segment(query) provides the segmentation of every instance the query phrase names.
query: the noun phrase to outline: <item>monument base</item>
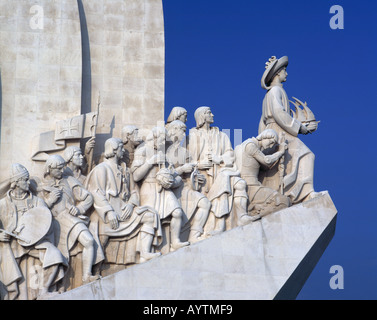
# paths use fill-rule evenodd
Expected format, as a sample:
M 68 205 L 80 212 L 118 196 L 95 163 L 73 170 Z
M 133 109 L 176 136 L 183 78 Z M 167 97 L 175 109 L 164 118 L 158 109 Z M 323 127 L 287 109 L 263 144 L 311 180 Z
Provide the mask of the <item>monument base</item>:
M 295 206 L 268 215 L 248 225 L 236 228 L 176 251 L 121 271 L 86 285 L 53 297 L 57 300 L 199 300 L 252 300 L 295 299 L 335 233 L 337 211 L 327 191 L 323 191 L 319 197 Z

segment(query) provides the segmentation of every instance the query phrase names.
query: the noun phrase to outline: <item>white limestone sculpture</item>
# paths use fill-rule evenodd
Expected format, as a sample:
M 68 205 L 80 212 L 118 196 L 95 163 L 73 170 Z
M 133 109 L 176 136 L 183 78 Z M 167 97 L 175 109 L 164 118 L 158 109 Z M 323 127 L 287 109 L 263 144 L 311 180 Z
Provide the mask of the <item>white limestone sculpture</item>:
M 83 184 L 85 183 L 86 176 L 82 173 L 82 168 L 84 164 L 84 157 L 80 148 L 75 146 L 69 146 L 64 150 L 63 157 L 66 163 L 66 167 L 64 170 L 64 174 L 68 176 L 72 176 Z
M 171 122 L 175 120 L 179 120 L 186 124 L 187 120 L 187 111 L 186 109 L 182 107 L 176 106 L 171 111 L 167 119 L 166 123 L 167 125 L 171 123 Z
M 206 231 L 213 233 L 222 232 L 229 228 L 227 226 L 226 217 L 229 223 L 230 228 L 237 225 L 243 225 L 251 222 L 253 220 L 247 214 L 247 201 L 246 182 L 240 177 L 240 173 L 234 165 L 234 152 L 229 137 L 224 133 L 220 131 L 218 127 L 211 126 L 214 121 L 214 116 L 209 107 L 199 107 L 195 112 L 196 128 L 192 128 L 189 133 L 189 152 L 195 162 L 197 162 L 199 172 L 205 176 L 206 180 L 206 184 L 202 191 L 212 203 L 211 212 L 206 227 Z
M 84 155 L 80 147 L 74 146 L 68 146 L 64 151 L 62 156 L 66 162 L 66 166 L 64 170 L 64 175 L 72 176 L 79 181 L 84 186 L 86 178 L 86 173 L 89 173 L 89 167 L 93 167 L 93 158 L 91 157 L 95 144 L 95 136 L 86 141 Z
M 44 169 L 44 177 L 38 186 L 40 194 L 44 199 L 51 211 L 54 217 L 56 230 L 58 235 L 56 241 L 58 247 L 69 262 L 71 256 L 77 254 L 76 250 L 78 242 L 82 247 L 82 282 L 87 283 L 98 278 L 98 276 L 92 274 L 92 265 L 99 262 L 94 260 L 95 256 L 95 240 L 88 229 L 89 219 L 86 213 L 93 203 L 93 197 L 82 185 L 78 180 L 71 176 L 63 175 L 65 164 L 65 160 L 59 155 L 50 155 L 47 160 Z
M 168 169 L 169 166 L 166 161 L 165 154 L 165 147 L 166 129 L 162 127 L 154 127 L 146 138 L 145 144 L 136 149 L 135 156 L 131 169 L 134 176 L 135 181 L 140 183 L 140 203 L 145 206 L 151 206 L 157 211 L 163 224 L 170 222 L 170 230 L 165 238 L 167 245 L 169 251 L 173 251 L 190 244 L 188 242 L 180 240 L 180 236 L 183 218 L 184 213 L 179 202 L 172 189 L 179 187 L 183 182 L 179 175 L 173 170 Z
M 158 214 L 150 207 L 140 206 L 139 195 L 131 173 L 129 169 L 120 167 L 120 162 L 124 154 L 123 143 L 121 139 L 115 138 L 111 138 L 105 141 L 105 161 L 99 164 L 89 173 L 85 186 L 92 193 L 94 200 L 94 211 L 91 215 L 90 229 L 93 235 L 98 238 L 101 244 L 97 251 L 97 255 L 106 258 L 106 262 L 115 264 L 124 265 L 140 262 L 145 262 L 161 254 L 152 252 L 153 247 L 159 245 L 161 241 L 161 228 Z M 126 243 L 126 247 L 121 245 Z
M 260 218 L 268 214 L 291 206 L 290 200 L 287 196 L 281 195 L 278 191 L 262 185 L 258 178 L 261 167 L 267 170 L 274 166 L 278 166 L 280 160 L 286 151 L 287 145 L 284 141 L 280 143 L 278 151 L 270 155 L 266 155 L 261 151 L 274 147 L 278 142 L 278 135 L 273 129 L 266 129 L 256 137 L 248 139 L 235 148 L 235 154 L 237 167 L 241 174 L 241 177 L 247 182 L 248 204 L 248 213 L 255 219 Z
M 314 190 L 313 181 L 315 156 L 305 144 L 298 138 L 298 134 L 306 134 L 311 133 L 317 130 L 318 124 L 312 112 L 308 112 L 309 121 L 299 121 L 296 113 L 296 117 L 292 116 L 288 98 L 283 86 L 288 74 L 286 70 L 288 63 L 288 57 L 284 56 L 279 59 L 273 56 L 266 64 L 266 69 L 262 77 L 261 82 L 262 88 L 267 90 L 263 103 L 262 114 L 259 126 L 259 134 L 266 129 L 274 129 L 278 134 L 285 133 L 286 138 L 288 145 L 287 155 L 284 160 L 285 172 L 283 188 L 285 194 L 290 197 L 293 204 L 310 199 L 319 195 Z M 269 172 L 263 173 L 260 178 L 263 184 L 276 190 L 279 190 L 279 172 L 277 168 L 272 168 Z M 302 115 L 304 112 L 297 112 Z M 306 107 L 305 111 L 310 110 Z
M 126 164 L 128 168 L 130 168 L 134 158 L 135 149 L 143 142 L 142 138 L 139 135 L 139 130 L 137 126 L 133 125 L 127 125 L 123 127 L 122 132 L 122 138 L 123 144 L 125 151 L 124 159 L 123 160 Z
M 5 197 L 0 202 L 0 295 L 3 300 L 27 299 L 31 300 L 40 297 L 45 297 L 57 289 L 55 284 L 63 278 L 68 265 L 66 260 L 54 244 L 54 230 L 52 226 L 52 215 L 45 202 L 31 193 L 29 189 L 29 171 L 23 166 L 17 163 L 12 165 L 10 187 Z M 35 274 L 36 269 L 41 270 Z
M 189 229 L 188 242 L 194 243 L 205 238 L 204 233 L 204 227 L 207 221 L 209 213 L 211 207 L 211 203 L 205 195 L 199 191 L 204 183 L 205 185 L 205 179 L 204 175 L 200 174 L 196 168 L 196 163 L 193 163 L 188 151 L 185 147 L 181 145 L 186 136 L 186 126 L 181 120 L 174 120 L 167 125 L 168 138 L 171 142 L 171 144 L 167 150 L 166 155 L 168 162 L 174 165 L 176 171 L 181 177 L 184 184 L 173 190 L 180 202 L 184 213 L 184 220 L 182 230 Z

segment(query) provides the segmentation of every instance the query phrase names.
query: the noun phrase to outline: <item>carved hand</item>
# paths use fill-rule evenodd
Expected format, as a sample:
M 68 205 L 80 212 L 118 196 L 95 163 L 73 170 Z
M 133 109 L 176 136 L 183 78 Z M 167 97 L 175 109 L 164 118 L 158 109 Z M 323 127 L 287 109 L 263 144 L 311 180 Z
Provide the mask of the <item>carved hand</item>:
M 126 204 L 124 209 L 123 210 L 122 214 L 120 218 L 120 221 L 124 221 L 132 214 L 134 206 L 131 204 Z
M 7 234 L 1 231 L 0 232 L 0 242 L 9 242 L 10 240 L 10 235 Z
M 86 143 L 85 146 L 85 154 L 89 154 L 91 150 L 95 147 L 95 137 L 90 138 Z
M 69 210 L 69 214 L 73 215 L 71 216 L 76 216 L 80 213 L 78 208 L 74 206 L 72 206 Z
M 212 164 L 210 163 L 199 163 L 198 166 L 199 169 L 202 170 L 207 170 L 211 168 L 212 168 Z
M 216 164 L 220 164 L 222 163 L 222 159 L 221 156 L 215 155 L 217 154 L 212 154 L 211 159 L 212 162 Z
M 318 127 L 318 123 L 316 121 L 312 121 L 308 124 L 307 128 L 310 133 L 314 132 L 316 131 Z
M 182 166 L 182 171 L 186 173 L 190 173 L 192 172 L 194 168 L 194 164 L 187 163 Z
M 154 154 L 153 156 L 146 161 L 149 165 L 154 165 L 158 163 L 158 160 L 159 158 L 157 154 Z
M 279 151 L 283 152 L 288 149 L 288 146 L 286 142 L 281 142 L 283 143 L 280 143 L 279 147 Z
M 107 214 L 107 218 L 110 224 L 112 229 L 114 230 L 118 229 L 119 225 L 118 219 L 118 215 L 113 211 L 109 211 Z
M 309 133 L 309 131 L 307 127 L 305 126 L 307 125 L 301 124 L 300 131 L 298 132 L 305 135 Z
M 198 174 L 197 177 L 199 184 L 205 184 L 206 180 L 205 176 L 201 174 Z
M 62 194 L 62 191 L 58 189 L 56 189 L 56 188 L 52 190 L 49 195 L 49 201 L 53 204 L 57 202 L 60 198 Z

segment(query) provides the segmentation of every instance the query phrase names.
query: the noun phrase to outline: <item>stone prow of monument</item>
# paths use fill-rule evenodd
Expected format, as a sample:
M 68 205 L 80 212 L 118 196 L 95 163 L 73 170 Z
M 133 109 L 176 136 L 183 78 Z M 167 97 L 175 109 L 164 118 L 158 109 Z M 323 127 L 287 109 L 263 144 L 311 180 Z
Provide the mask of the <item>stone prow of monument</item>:
M 324 190 L 319 197 L 268 215 L 245 226 L 238 227 L 197 243 L 105 277 L 91 283 L 55 296 L 50 299 L 69 300 L 133 300 L 137 299 L 152 300 L 207 300 L 211 299 L 226 300 L 250 300 L 295 299 L 333 237 L 335 232 L 337 211 L 328 192 Z

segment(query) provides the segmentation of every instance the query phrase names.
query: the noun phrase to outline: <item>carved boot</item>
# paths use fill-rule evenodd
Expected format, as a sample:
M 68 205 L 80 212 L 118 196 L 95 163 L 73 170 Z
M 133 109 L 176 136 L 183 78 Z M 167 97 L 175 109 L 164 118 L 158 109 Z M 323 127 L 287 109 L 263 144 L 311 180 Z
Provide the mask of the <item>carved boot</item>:
M 146 232 L 141 231 L 141 246 L 140 259 L 140 263 L 142 263 L 152 259 L 161 255 L 161 253 L 155 253 L 151 252 L 151 248 L 154 235 L 153 237 L 153 235 Z
M 171 246 L 171 251 L 174 251 L 178 249 L 189 245 L 191 243 L 189 242 L 181 242 L 179 236 L 180 236 L 181 228 L 182 221 L 181 216 L 174 216 L 174 214 L 173 214 L 170 225 L 171 243 L 170 248 Z
M 237 219 L 237 225 L 239 226 L 243 226 L 248 224 L 254 221 L 255 219 L 248 215 L 247 210 L 247 199 L 242 197 L 235 197 L 234 200 L 234 211 L 236 215 Z

